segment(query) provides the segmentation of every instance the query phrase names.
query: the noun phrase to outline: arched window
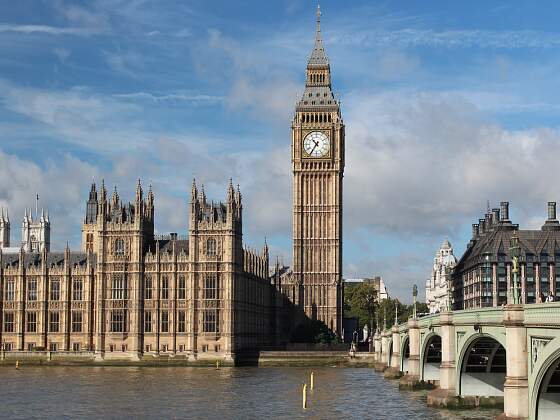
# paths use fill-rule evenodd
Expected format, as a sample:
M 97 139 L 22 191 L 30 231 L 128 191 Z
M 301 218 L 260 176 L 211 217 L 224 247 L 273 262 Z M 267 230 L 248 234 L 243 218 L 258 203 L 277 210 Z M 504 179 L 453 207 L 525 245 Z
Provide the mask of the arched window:
M 39 252 L 39 243 L 35 235 L 31 235 L 30 239 L 31 247 L 30 251 L 33 252 Z
M 124 240 L 122 239 L 117 239 L 115 242 L 115 254 L 118 255 L 124 255 L 125 253 L 125 249 Z
M 89 233 L 88 233 L 86 237 L 86 251 L 89 252 L 93 252 L 93 234 Z
M 206 245 L 206 253 L 208 256 L 212 256 L 216 255 L 216 243 L 215 239 L 211 238 L 207 240 Z

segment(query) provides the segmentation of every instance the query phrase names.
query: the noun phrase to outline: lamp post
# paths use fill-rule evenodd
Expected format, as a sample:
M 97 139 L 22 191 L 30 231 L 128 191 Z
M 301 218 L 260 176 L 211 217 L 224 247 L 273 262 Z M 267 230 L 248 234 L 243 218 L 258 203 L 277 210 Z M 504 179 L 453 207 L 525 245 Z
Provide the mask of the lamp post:
M 509 301 L 514 304 L 519 304 L 520 300 L 518 282 L 518 261 L 520 253 L 519 239 L 517 235 L 517 231 L 514 231 L 510 239 L 510 246 L 509 250 L 513 265 L 512 271 L 514 276 L 513 285 L 513 294 L 512 299 Z
M 414 283 L 412 292 L 413 296 L 413 316 L 412 314 L 413 319 L 416 319 L 417 317 L 417 310 L 416 306 L 418 291 L 417 285 L 415 284 Z

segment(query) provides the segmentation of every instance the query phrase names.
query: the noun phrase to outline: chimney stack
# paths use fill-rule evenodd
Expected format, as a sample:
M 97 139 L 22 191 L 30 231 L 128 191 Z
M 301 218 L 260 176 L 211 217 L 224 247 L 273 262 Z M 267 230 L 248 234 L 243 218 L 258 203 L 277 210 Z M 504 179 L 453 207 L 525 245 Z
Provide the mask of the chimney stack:
M 555 221 L 556 219 L 556 202 L 548 202 L 548 221 Z
M 484 235 L 486 229 L 486 224 L 485 219 L 479 219 L 479 235 Z
M 559 231 L 560 229 L 560 223 L 556 218 L 556 202 L 548 202 L 548 217 L 546 221 L 542 227 L 542 230 L 551 231 L 549 230 Z
M 479 225 L 477 224 L 472 224 L 472 237 L 473 239 L 477 239 L 479 234 Z
M 496 226 L 497 225 L 499 224 L 500 218 L 500 209 L 496 208 L 493 208 L 492 211 L 492 224 Z
M 504 202 L 506 201 L 502 202 L 501 203 L 501 221 L 504 222 L 509 222 L 509 202 Z

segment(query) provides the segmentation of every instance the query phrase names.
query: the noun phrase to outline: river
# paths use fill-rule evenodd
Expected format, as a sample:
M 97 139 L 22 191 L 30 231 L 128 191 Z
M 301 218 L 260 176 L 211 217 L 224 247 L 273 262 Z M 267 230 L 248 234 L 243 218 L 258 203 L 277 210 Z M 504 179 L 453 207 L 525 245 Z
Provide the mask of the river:
M 326 419 L 407 419 L 413 420 L 445 418 L 464 419 L 489 419 L 498 414 L 498 410 L 469 410 L 464 412 L 435 410 L 425 406 L 426 392 L 400 392 L 395 381 L 388 381 L 371 369 L 335 368 L 315 368 L 315 390 L 308 392 L 308 408 L 304 411 L 301 406 L 303 381 L 309 383 L 310 368 L 202 368 L 94 367 L 38 367 L 24 366 L 20 369 L 0 367 L 0 417 L 10 419 L 49 418 L 138 418 L 225 419 L 286 419 L 303 418 Z

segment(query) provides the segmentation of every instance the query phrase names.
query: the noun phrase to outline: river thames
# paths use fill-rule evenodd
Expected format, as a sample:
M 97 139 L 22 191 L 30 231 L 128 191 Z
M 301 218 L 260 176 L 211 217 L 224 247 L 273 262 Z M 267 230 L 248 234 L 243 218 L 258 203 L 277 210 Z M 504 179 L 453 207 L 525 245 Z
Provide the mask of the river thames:
M 20 369 L 0 368 L 0 393 L 3 397 L 0 417 L 13 419 L 46 418 L 127 418 L 248 419 L 278 418 L 282 419 L 305 418 L 327 419 L 336 418 L 375 419 L 431 419 L 444 418 L 467 419 L 489 419 L 498 414 L 497 410 L 442 411 L 428 408 L 425 403 L 425 393 L 399 391 L 396 382 L 386 380 L 371 369 L 335 368 L 315 368 L 315 390 L 308 393 L 308 408 L 304 411 L 301 406 L 302 383 L 309 382 L 310 368 L 223 368 L 219 370 L 203 368 L 89 367 L 38 367 L 24 366 Z

